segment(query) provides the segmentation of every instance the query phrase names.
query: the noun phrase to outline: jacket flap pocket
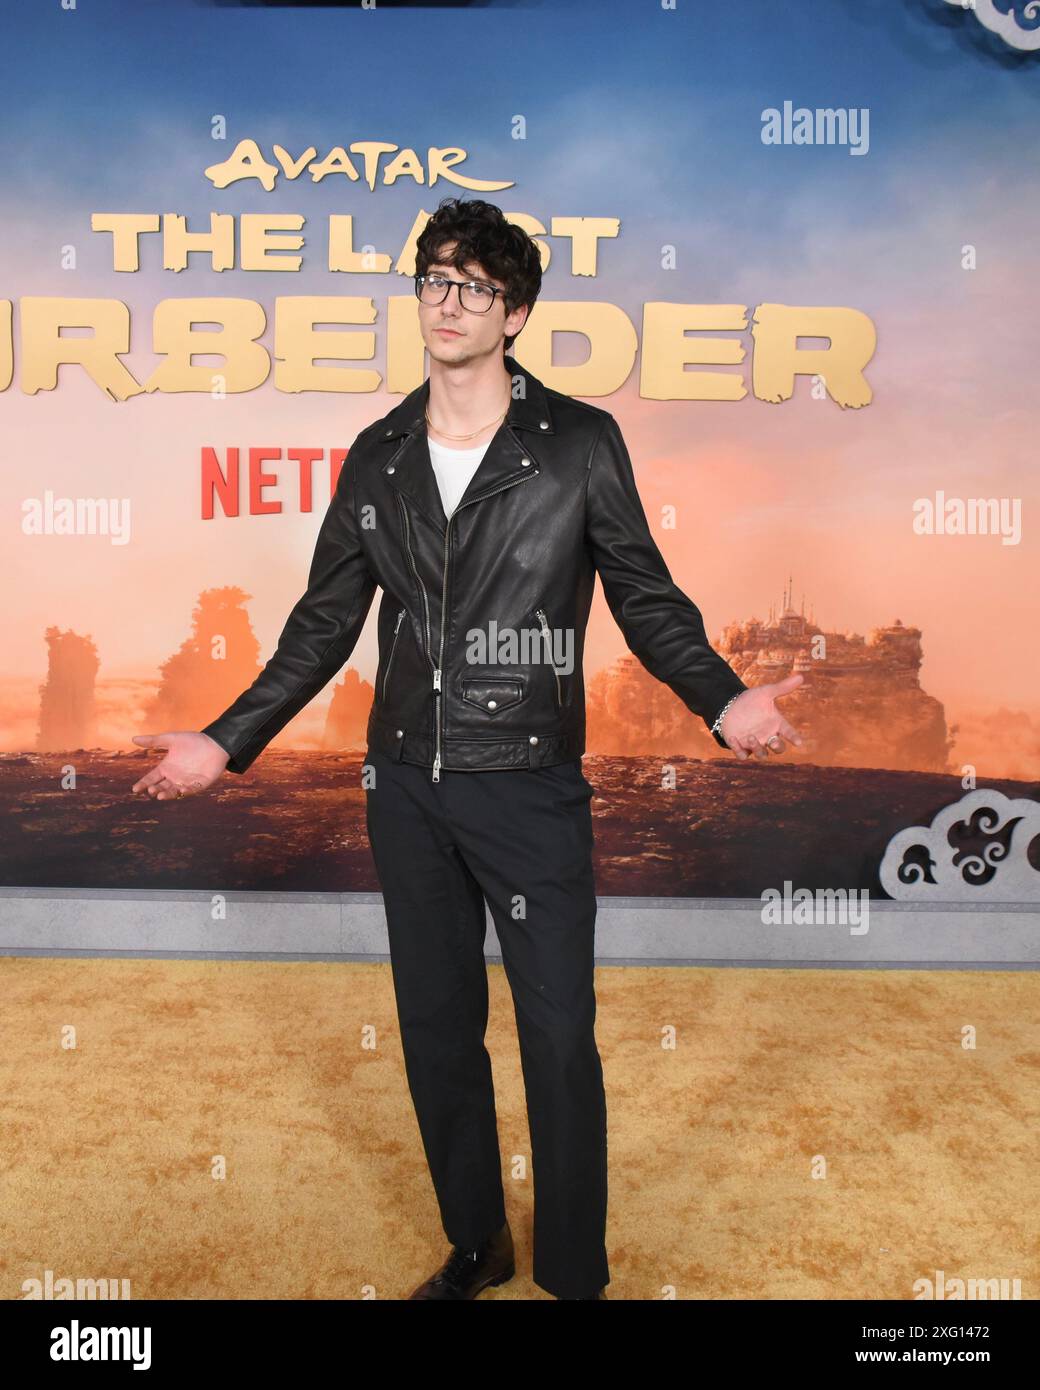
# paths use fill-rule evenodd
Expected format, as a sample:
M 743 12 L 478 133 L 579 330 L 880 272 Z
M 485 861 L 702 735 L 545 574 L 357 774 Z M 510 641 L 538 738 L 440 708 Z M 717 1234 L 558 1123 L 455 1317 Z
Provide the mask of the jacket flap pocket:
M 523 698 L 523 683 L 520 677 L 487 677 L 466 678 L 462 683 L 464 701 L 476 705 L 492 714 L 516 704 Z

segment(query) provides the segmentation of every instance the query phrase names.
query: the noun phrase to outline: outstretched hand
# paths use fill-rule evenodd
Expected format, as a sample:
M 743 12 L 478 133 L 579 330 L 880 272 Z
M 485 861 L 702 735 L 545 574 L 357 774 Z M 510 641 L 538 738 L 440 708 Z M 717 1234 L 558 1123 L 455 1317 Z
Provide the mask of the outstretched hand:
M 229 754 L 207 735 L 200 732 L 185 731 L 133 736 L 133 741 L 143 747 L 168 749 L 166 756 L 150 771 L 133 785 L 132 792 L 146 791 L 155 800 L 176 799 L 189 794 L 198 794 L 212 786 L 222 775 L 229 760 Z
M 775 700 L 794 691 L 805 680 L 801 674 L 793 674 L 780 681 L 750 688 L 739 695 L 729 708 L 722 721 L 720 731 L 728 746 L 741 760 L 753 755 L 764 760 L 770 753 L 779 753 L 785 751 L 784 739 L 799 746 L 805 741 L 776 708 Z

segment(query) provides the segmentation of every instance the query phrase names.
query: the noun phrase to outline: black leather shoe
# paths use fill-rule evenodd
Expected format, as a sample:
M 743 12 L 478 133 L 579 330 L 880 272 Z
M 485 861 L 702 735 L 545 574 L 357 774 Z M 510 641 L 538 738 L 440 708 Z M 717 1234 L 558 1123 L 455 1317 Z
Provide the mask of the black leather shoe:
M 509 1226 L 507 1221 L 499 1231 L 487 1239 L 477 1250 L 467 1250 L 455 1245 L 447 1260 L 433 1276 L 418 1287 L 407 1300 L 453 1300 L 474 1299 L 487 1287 L 500 1285 L 515 1275 L 514 1247 Z
M 598 1293 L 586 1296 L 580 1296 L 574 1299 L 563 1298 L 556 1301 L 584 1301 L 607 1300 L 605 1289 L 601 1289 Z

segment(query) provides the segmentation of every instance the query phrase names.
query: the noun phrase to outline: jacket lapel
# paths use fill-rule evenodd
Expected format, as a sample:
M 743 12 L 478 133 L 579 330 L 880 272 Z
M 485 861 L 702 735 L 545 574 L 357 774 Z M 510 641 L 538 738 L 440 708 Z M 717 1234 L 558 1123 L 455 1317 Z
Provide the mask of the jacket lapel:
M 541 465 L 527 447 L 524 431 L 553 432 L 544 389 L 538 379 L 523 371 L 512 357 L 506 355 L 505 364 L 514 379 L 523 378 L 521 393 L 512 399 L 506 419 L 492 438 L 458 505 L 472 503 L 536 471 Z M 448 520 L 443 507 L 429 451 L 425 414 L 429 393 L 429 378 L 386 416 L 385 439 L 405 438 L 382 469 L 388 481 L 436 526 L 443 536 Z
M 388 481 L 412 504 L 430 520 L 442 534 L 447 530 L 447 520 L 430 457 L 426 432 L 424 428 L 407 435 L 398 451 L 384 468 Z

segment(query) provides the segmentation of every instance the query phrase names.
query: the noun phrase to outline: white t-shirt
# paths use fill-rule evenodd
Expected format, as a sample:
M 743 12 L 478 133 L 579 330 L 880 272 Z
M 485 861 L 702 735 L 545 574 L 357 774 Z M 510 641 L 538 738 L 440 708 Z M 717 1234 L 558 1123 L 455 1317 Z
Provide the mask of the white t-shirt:
M 461 450 L 447 447 L 427 436 L 430 455 L 446 516 L 450 517 L 464 493 L 491 441 L 491 439 L 475 448 Z

